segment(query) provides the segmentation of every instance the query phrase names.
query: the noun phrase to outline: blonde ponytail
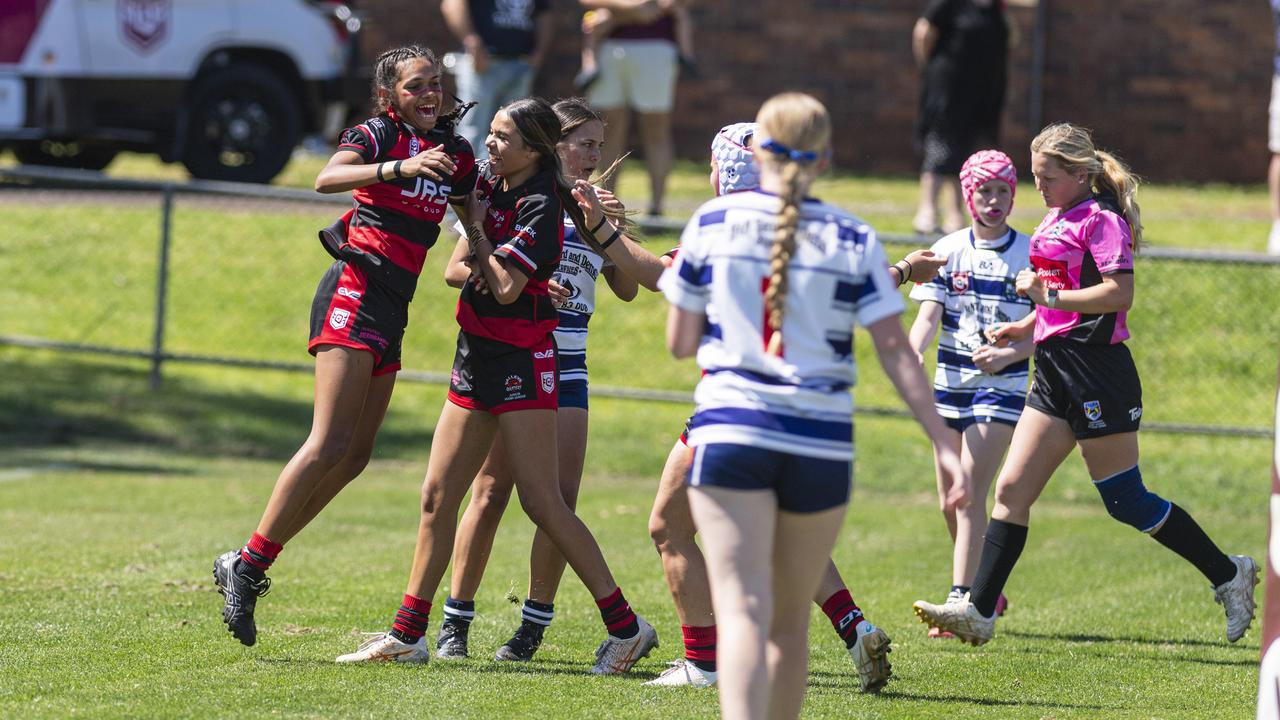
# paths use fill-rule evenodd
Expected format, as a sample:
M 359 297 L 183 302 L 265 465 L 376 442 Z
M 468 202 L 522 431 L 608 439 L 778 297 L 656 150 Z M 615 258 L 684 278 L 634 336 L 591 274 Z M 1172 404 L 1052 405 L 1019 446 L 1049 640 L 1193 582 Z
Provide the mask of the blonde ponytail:
M 1065 170 L 1072 171 L 1083 166 L 1088 174 L 1091 189 L 1114 195 L 1121 209 L 1121 213 L 1130 229 L 1135 254 L 1141 245 L 1142 230 L 1140 209 L 1136 200 L 1136 193 L 1141 181 L 1123 162 L 1110 153 L 1096 148 L 1089 130 L 1069 123 L 1057 123 L 1045 127 L 1031 142 L 1031 152 L 1053 157 Z
M 1106 151 L 1096 149 L 1096 155 L 1101 166 L 1100 171 L 1094 179 L 1095 186 L 1115 196 L 1120 206 L 1122 214 L 1129 226 L 1133 241 L 1133 250 L 1136 254 L 1141 244 L 1142 229 L 1140 208 L 1136 200 L 1136 193 L 1141 181 L 1122 161 Z
M 803 93 L 784 93 L 771 98 L 763 104 L 756 118 L 758 131 L 752 138 L 753 153 L 760 167 L 776 173 L 780 183 L 780 203 L 770 251 L 769 284 L 765 294 L 766 321 L 772 333 L 765 352 L 780 357 L 783 343 L 782 332 L 788 293 L 788 268 L 795 249 L 803 199 L 817 172 L 818 160 L 829 155 L 831 130 L 829 113 L 817 99 Z
M 765 295 L 768 323 L 772 333 L 766 351 L 770 355 L 781 356 L 782 328 L 786 302 L 788 267 L 796 245 L 796 234 L 800 217 L 800 206 L 807 183 L 801 183 L 801 166 L 795 161 L 784 163 L 780 170 L 782 185 L 780 196 L 781 201 L 770 251 L 770 281 Z

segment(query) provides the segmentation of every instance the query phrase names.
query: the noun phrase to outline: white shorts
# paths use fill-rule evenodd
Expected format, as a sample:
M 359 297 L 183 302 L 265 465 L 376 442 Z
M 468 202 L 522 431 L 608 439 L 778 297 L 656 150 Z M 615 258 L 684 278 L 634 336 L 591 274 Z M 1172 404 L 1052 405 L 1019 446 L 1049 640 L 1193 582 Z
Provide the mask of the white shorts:
M 669 113 L 673 106 L 678 66 L 676 45 L 666 40 L 608 40 L 602 41 L 598 54 L 600 76 L 591 86 L 588 99 L 591 105 L 601 110 L 612 110 L 628 107 L 643 113 Z
M 1269 109 L 1269 124 L 1268 145 L 1271 152 L 1275 154 L 1280 154 L 1280 75 L 1274 75 L 1273 79 Z

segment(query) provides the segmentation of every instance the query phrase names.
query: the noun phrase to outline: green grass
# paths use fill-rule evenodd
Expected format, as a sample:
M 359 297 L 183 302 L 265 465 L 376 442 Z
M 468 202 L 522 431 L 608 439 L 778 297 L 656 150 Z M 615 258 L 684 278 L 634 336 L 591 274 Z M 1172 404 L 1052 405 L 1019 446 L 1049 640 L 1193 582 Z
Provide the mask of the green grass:
M 317 281 L 331 260 L 318 246 L 314 231 L 332 221 L 333 208 L 304 206 L 288 211 L 246 211 L 227 201 L 208 206 L 180 196 L 175 203 L 164 348 L 169 352 L 260 360 L 304 362 L 310 302 Z M 1274 409 L 1264 389 L 1274 381 L 1275 339 L 1280 336 L 1280 266 L 1209 265 L 1139 258 L 1138 301 L 1130 319 L 1135 339 L 1129 344 L 1138 360 L 1146 392 L 1146 419 L 1150 422 L 1267 427 Z M 159 211 L 150 202 L 126 202 L 110 208 L 102 205 L 5 206 L 9 234 L 0 243 L 0 256 L 37 271 L 18 273 L 0 288 L 0 307 L 7 308 L 2 333 L 141 350 L 150 349 L 154 327 L 155 269 L 158 261 Z M 661 296 L 645 293 L 627 306 L 602 290 L 598 315 L 592 325 L 591 376 L 596 385 L 691 391 L 697 375 L 691 362 L 671 362 L 660 340 L 667 308 Z M 451 366 L 456 330 L 453 314 L 457 293 L 439 281 L 453 239 L 447 231 L 427 259 L 405 342 L 404 367 L 441 372 Z M 875 362 L 869 338 L 860 332 L 856 344 L 861 373 L 859 402 L 868 407 L 896 407 L 900 404 Z M 661 251 L 676 243 L 671 235 L 655 235 L 648 242 Z M 908 249 L 897 245 L 888 249 L 896 257 Z M 910 302 L 906 322 L 914 316 L 915 304 Z
M 531 525 L 516 509 L 506 518 L 480 595 L 472 645 L 478 660 L 414 667 L 336 667 L 330 660 L 358 645 L 357 632 L 385 629 L 399 600 L 412 550 L 417 492 L 442 394 L 439 388 L 405 383 L 397 391 L 374 463 L 282 556 L 259 612 L 260 645 L 243 649 L 224 631 L 208 572 L 211 558 L 250 533 L 280 467 L 307 431 L 310 379 L 293 374 L 174 367 L 160 392 L 146 391 L 146 371 L 137 364 L 0 348 L 8 382 L 0 384 L 0 635 L 0 716 L 379 717 L 402 712 L 434 717 L 715 717 L 714 692 L 654 691 L 639 685 L 679 654 L 679 628 L 645 529 L 657 471 L 686 410 L 682 406 L 593 400 L 593 428 L 581 509 L 636 608 L 658 626 L 664 644 L 629 677 L 600 679 L 585 674 L 599 635 L 598 616 L 586 591 L 570 576 L 558 600 L 556 622 L 536 662 L 517 668 L 485 660 L 515 626 L 519 612 L 507 597 L 523 593 Z M 834 556 L 867 614 L 894 637 L 895 679 L 881 697 L 861 696 L 847 656 L 820 613 L 812 618 L 810 687 L 804 717 L 933 718 L 1239 718 L 1253 712 L 1259 651 L 1257 627 L 1234 647 L 1222 641 L 1223 620 L 1202 576 L 1151 541 L 1105 516 L 1076 456 L 1069 459 L 1037 506 L 1027 552 L 1007 588 L 1013 604 L 993 643 L 980 649 L 927 639 L 909 611 L 913 599 L 941 597 L 946 588 L 950 554 L 933 495 L 930 455 L 919 431 L 905 420 L 859 419 L 856 493 Z M 1153 487 L 1188 508 L 1226 550 L 1263 555 L 1268 442 L 1145 436 L 1144 472 Z

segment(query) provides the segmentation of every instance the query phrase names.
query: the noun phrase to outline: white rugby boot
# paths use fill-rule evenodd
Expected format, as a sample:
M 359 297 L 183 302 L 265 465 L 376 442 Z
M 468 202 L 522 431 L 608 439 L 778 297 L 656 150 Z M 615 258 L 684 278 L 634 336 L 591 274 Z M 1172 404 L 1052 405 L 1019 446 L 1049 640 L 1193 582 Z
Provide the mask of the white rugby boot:
M 717 679 L 717 672 L 703 670 L 684 658 L 670 663 L 669 667 L 655 679 L 647 681 L 642 685 L 649 686 L 678 687 L 679 686 L 703 688 L 715 686 Z
M 988 642 L 994 635 L 995 615 L 989 618 L 982 616 L 966 594 L 962 599 L 948 602 L 940 605 L 922 601 L 915 602 L 913 606 L 915 614 L 928 625 L 951 633 L 963 641 L 977 646 Z
M 889 638 L 883 630 L 864 620 L 856 627 L 857 637 L 853 646 L 849 647 L 848 651 L 856 666 L 862 691 L 866 693 L 877 693 L 885 686 L 891 677 L 892 671 L 888 656 L 891 651 Z
M 656 630 L 646 621 L 637 615 L 639 630 L 634 637 L 622 639 L 609 635 L 596 650 L 596 662 L 591 670 L 592 674 L 602 675 L 626 673 L 641 659 L 659 645 Z
M 398 662 L 407 663 L 427 663 L 431 655 L 426 643 L 425 636 L 412 644 L 404 643 L 387 632 L 373 634 L 363 642 L 355 652 L 338 656 L 335 662 L 342 663 Z
M 1238 570 L 1234 578 L 1214 588 L 1215 602 L 1223 606 L 1226 614 L 1226 636 L 1229 642 L 1235 642 L 1243 636 L 1254 618 L 1256 605 L 1254 598 L 1254 590 L 1259 581 L 1259 569 L 1256 563 L 1250 556 L 1233 555 L 1229 557 Z

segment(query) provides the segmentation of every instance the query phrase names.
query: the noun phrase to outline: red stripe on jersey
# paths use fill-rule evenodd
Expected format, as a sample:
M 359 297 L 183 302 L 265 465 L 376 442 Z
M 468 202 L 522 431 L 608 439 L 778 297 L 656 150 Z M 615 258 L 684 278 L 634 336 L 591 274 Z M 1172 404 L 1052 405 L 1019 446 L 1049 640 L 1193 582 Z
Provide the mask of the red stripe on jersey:
M 420 274 L 428 248 L 412 243 L 397 235 L 376 229 L 360 226 L 349 227 L 349 242 L 357 247 L 387 259 L 396 265 L 416 275 Z
M 524 348 L 532 347 L 546 338 L 558 326 L 558 316 L 553 310 L 542 320 L 505 316 L 484 317 L 478 314 L 472 305 L 461 300 L 457 304 L 456 318 L 462 330 L 475 335 Z

